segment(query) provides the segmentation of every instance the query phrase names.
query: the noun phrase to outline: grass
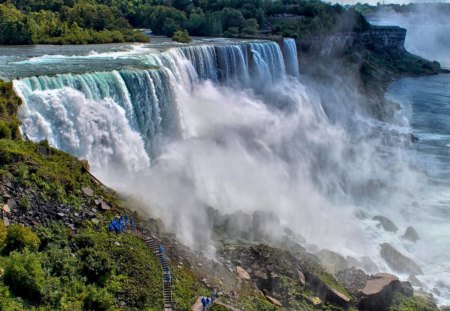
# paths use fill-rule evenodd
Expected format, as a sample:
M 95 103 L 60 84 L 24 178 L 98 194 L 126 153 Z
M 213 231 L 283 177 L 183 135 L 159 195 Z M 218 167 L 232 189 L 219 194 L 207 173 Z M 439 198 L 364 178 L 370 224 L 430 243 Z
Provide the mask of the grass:
M 394 298 L 389 310 L 392 311 L 437 311 L 440 309 L 429 302 L 427 302 L 424 298 L 416 296 L 411 297 L 407 297 L 398 293 Z

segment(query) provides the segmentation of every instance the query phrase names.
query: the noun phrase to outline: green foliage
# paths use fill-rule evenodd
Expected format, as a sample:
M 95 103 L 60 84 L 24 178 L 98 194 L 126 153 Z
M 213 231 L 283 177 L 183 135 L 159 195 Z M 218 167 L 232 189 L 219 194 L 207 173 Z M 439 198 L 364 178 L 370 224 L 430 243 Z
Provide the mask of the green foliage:
M 45 283 L 45 274 L 43 269 L 42 269 L 40 256 L 38 254 L 30 252 L 27 248 L 22 252 L 15 252 L 11 253 L 5 265 L 3 278 L 6 285 L 10 286 L 15 295 L 28 299 L 31 301 L 39 301 L 44 291 Z
M 79 233 L 69 235 L 62 222 L 37 228 L 37 234 L 43 240 L 39 248 L 25 248 L 21 251 L 13 251 L 0 258 L 0 266 L 4 271 L 3 278 L 0 278 L 0 310 L 18 310 L 31 309 L 30 305 L 36 306 L 41 310 L 113 310 L 123 309 L 132 310 L 157 310 L 162 308 L 162 289 L 161 269 L 157 258 L 145 244 L 135 237 L 125 233 L 118 235 L 102 230 L 98 231 L 91 228 L 81 229 Z M 125 308 L 118 306 L 125 301 Z
M 425 300 L 424 298 L 416 296 L 411 297 L 407 297 L 398 293 L 394 298 L 392 303 L 389 309 L 391 311 L 438 311 L 439 309 L 433 304 Z
M 192 41 L 192 39 L 189 34 L 187 30 L 177 30 L 174 34 L 173 33 L 172 40 L 177 42 L 184 43 L 188 43 Z
M 26 248 L 34 251 L 38 249 L 40 241 L 36 233 L 35 233 L 29 228 L 22 225 L 17 224 L 13 224 L 8 228 L 7 232 L 4 249 L 2 250 L 7 254 L 13 251 L 20 251 Z
M 192 305 L 196 300 L 200 296 L 206 296 L 210 294 L 210 291 L 205 288 L 197 279 L 189 269 L 183 268 L 172 268 L 173 281 L 172 285 L 173 295 L 173 299 L 175 306 L 175 310 L 190 310 Z
M 93 310 L 104 311 L 111 310 L 114 304 L 114 297 L 106 289 L 93 286 L 88 286 L 88 294 L 84 302 L 84 310 Z
M 0 221 L 0 249 L 2 248 L 6 240 L 7 233 L 7 229 L 3 222 L 4 221 Z
M 16 139 L 20 138 L 19 125 L 19 121 L 16 116 L 18 108 L 21 104 L 20 100 L 13 91 L 12 87 L 12 83 L 0 81 L 0 139 Z
M 57 44 L 76 44 L 130 42 L 149 42 L 148 37 L 137 31 L 132 30 L 130 25 L 123 15 L 117 8 L 98 3 L 81 1 L 73 2 L 68 1 L 63 3 L 50 5 L 35 5 L 18 1 L 10 1 L 13 3 L 0 4 L 0 44 L 32 44 L 36 43 Z M 16 8 L 14 4 L 28 12 L 28 14 L 24 14 Z
M 32 36 L 33 36 L 32 31 L 28 22 L 26 15 L 21 12 L 15 8 L 13 4 L 0 4 L 0 44 L 28 44 L 33 43 Z
M 186 29 L 191 35 L 206 36 L 228 35 L 233 36 L 256 36 L 262 29 L 276 35 L 295 37 L 315 37 L 337 32 L 358 31 L 368 30 L 369 24 L 360 13 L 350 8 L 346 9 L 337 4 L 333 5 L 317 0 L 294 0 L 290 1 L 280 0 L 271 1 L 253 0 L 240 1 L 230 0 L 212 0 L 204 1 L 176 0 L 170 1 L 156 0 L 140 1 L 118 0 L 58 0 L 42 1 L 8 0 L 8 4 L 4 4 L 0 10 L 0 16 L 4 16 L 0 26 L 0 43 L 15 44 L 22 43 L 26 44 L 35 43 L 70 44 L 105 43 L 131 41 L 148 42 L 148 37 L 139 32 L 133 31 L 132 27 L 149 28 L 157 35 L 173 36 L 176 31 Z M 281 17 L 277 14 L 290 14 L 293 18 Z

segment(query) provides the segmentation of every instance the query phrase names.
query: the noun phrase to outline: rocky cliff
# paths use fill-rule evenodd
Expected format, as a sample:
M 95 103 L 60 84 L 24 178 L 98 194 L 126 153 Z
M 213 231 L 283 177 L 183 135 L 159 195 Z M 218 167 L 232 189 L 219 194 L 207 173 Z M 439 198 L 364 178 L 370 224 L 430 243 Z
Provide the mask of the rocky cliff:
M 357 32 L 339 33 L 334 35 L 323 37 L 317 37 L 313 39 L 306 40 L 298 39 L 299 49 L 300 51 L 311 52 L 319 52 L 321 56 L 326 56 L 341 53 L 349 49 L 366 49 L 370 50 L 388 52 L 400 54 L 406 52 L 404 45 L 406 36 L 406 29 L 395 26 L 371 26 L 369 30 L 364 32 Z

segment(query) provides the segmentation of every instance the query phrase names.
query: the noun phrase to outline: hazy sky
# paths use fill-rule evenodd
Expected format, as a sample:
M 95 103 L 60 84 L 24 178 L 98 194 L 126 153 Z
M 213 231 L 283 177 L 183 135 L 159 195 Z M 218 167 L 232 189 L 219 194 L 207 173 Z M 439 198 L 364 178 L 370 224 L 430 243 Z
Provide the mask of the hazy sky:
M 414 3 L 431 3 L 435 2 L 446 3 L 450 3 L 450 0 L 420 0 L 416 1 L 406 0 L 384 0 L 384 3 L 387 4 L 391 3 L 406 4 L 413 2 Z M 332 3 L 351 4 L 355 4 L 358 2 L 364 3 L 368 3 L 373 5 L 377 4 L 377 2 L 383 3 L 383 0 L 345 0 L 335 1 L 333 0 Z

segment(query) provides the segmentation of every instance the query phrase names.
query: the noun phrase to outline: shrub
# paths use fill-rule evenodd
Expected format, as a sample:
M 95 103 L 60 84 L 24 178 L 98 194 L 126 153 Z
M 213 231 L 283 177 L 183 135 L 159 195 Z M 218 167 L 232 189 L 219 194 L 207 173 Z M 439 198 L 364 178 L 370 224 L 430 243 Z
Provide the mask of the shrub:
M 95 283 L 101 285 L 103 285 L 108 277 L 109 277 L 113 269 L 113 263 L 109 256 L 106 252 L 94 249 L 95 248 L 88 248 L 81 251 L 82 270 L 82 274 L 87 278 L 90 283 Z
M 110 310 L 114 303 L 114 297 L 103 288 L 98 288 L 94 286 L 88 286 L 88 294 L 84 302 L 84 310 L 95 310 L 97 311 Z
M 0 221 L 0 248 L 3 247 L 5 240 L 6 240 L 7 232 L 6 226 L 4 225 L 3 221 Z
M 19 251 L 27 248 L 34 251 L 38 249 L 40 241 L 37 235 L 29 228 L 22 225 L 12 224 L 8 229 L 5 243 L 4 252 L 8 254 L 13 251 L 17 250 Z
M 174 41 L 182 43 L 188 43 L 192 41 L 192 39 L 189 34 L 187 30 L 183 29 L 185 30 L 178 30 L 173 34 L 172 39 Z
M 6 122 L 0 121 L 0 139 L 11 139 L 12 135 L 11 129 L 10 128 Z
M 45 274 L 42 268 L 40 258 L 38 254 L 30 252 L 27 248 L 22 252 L 14 252 L 10 254 L 5 266 L 4 276 L 3 278 L 6 285 L 10 286 L 15 295 L 34 301 L 39 301 L 45 287 Z

